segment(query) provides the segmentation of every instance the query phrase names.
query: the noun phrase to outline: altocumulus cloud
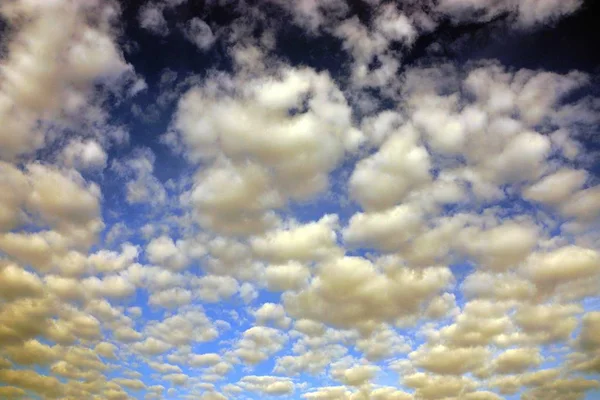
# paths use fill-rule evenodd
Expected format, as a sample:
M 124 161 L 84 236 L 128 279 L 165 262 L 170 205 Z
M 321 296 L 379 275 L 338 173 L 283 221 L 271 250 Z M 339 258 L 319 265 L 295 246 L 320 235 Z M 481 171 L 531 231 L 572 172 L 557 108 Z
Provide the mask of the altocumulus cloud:
M 581 0 L 410 0 L 303 0 L 221 1 L 7 0 L 0 5 L 0 399 L 225 399 L 404 400 L 593 399 L 600 395 L 600 229 L 598 56 L 589 50 L 597 5 Z M 551 56 L 540 50 L 550 46 L 557 50 Z

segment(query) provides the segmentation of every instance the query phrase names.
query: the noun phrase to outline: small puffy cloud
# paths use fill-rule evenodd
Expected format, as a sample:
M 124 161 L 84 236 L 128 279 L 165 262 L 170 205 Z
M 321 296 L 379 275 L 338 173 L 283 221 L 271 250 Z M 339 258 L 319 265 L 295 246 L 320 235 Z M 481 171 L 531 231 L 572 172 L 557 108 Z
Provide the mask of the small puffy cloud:
M 39 215 L 41 219 L 69 237 L 74 243 L 91 244 L 99 230 L 103 227 L 100 218 L 100 190 L 97 185 L 88 183 L 77 172 L 70 170 L 63 171 L 37 163 L 28 166 L 27 170 L 31 186 L 28 204 L 31 210 Z
M 598 334 L 600 326 L 600 312 L 587 312 L 582 319 L 582 330 L 578 339 L 581 346 L 585 349 L 595 349 L 600 348 L 600 337 Z
M 241 359 L 245 363 L 251 365 L 257 364 L 267 359 L 273 354 L 281 350 L 287 341 L 287 336 L 275 328 L 256 326 L 245 331 L 242 335 L 241 340 L 237 343 L 237 347 L 232 353 Z
M 361 337 L 356 342 L 356 349 L 361 351 L 366 359 L 370 361 L 378 361 L 396 356 L 400 353 L 406 353 L 410 351 L 411 347 L 406 339 L 392 328 L 387 326 L 377 330 L 369 335 L 368 337 Z M 296 323 L 295 328 L 299 331 L 298 323 Z
M 250 303 L 255 300 L 258 296 L 258 292 L 255 287 L 251 284 L 247 282 L 246 282 L 241 285 L 239 290 L 240 296 L 240 297 L 246 304 Z
M 534 283 L 513 273 L 505 273 L 501 274 L 484 271 L 476 271 L 468 276 L 462 283 L 462 290 L 464 294 L 470 298 L 495 299 L 502 301 L 508 301 L 513 300 L 520 301 L 532 298 L 536 294 L 537 289 Z
M 271 376 L 245 376 L 236 384 L 245 390 L 271 396 L 278 396 L 289 395 L 294 391 L 295 385 L 290 379 L 281 377 Z
M 241 289 L 238 283 L 235 279 L 228 276 L 218 276 L 211 275 L 195 278 L 192 282 L 195 296 L 207 303 L 214 303 L 223 301 L 230 298 L 236 294 Z
M 280 291 L 297 290 L 306 286 L 311 275 L 310 269 L 306 266 L 296 261 L 291 261 L 285 264 L 269 265 L 265 270 L 265 279 L 269 290 L 274 291 Z
M 123 298 L 132 295 L 136 290 L 135 286 L 121 275 L 109 275 L 101 278 L 95 277 L 95 276 L 84 279 L 81 283 L 85 289 L 91 296 L 102 297 Z
M 497 226 L 486 229 L 480 229 L 477 227 L 470 227 L 463 230 L 459 236 L 459 247 L 462 247 L 464 252 L 475 259 L 480 267 L 500 271 L 516 266 L 528 256 L 538 241 L 538 231 L 537 227 L 526 221 L 519 222 L 515 221 L 506 221 Z
M 191 18 L 182 28 L 185 37 L 199 49 L 203 51 L 210 49 L 216 40 L 216 38 L 213 32 L 210 27 L 206 22 L 199 18 Z
M 147 356 L 162 354 L 172 348 L 172 345 L 161 340 L 151 337 L 139 342 L 132 345 L 132 349 L 144 355 L 149 355 Z
M 195 367 L 200 367 L 213 366 L 221 362 L 221 355 L 214 353 L 207 353 L 203 354 L 194 354 L 190 357 L 189 364 Z
M 335 231 L 338 225 L 338 218 L 334 215 L 326 215 L 318 221 L 303 225 L 291 226 L 287 229 L 276 230 L 257 237 L 252 240 L 252 249 L 258 256 L 274 263 L 284 263 L 291 260 L 303 262 L 320 260 L 332 257 L 338 255 L 341 251 L 338 247 L 336 242 L 337 238 Z
M 5 350 L 5 354 L 14 362 L 20 365 L 28 366 L 32 365 L 47 366 L 56 361 L 61 357 L 61 350 L 60 346 L 55 346 L 51 347 L 36 340 L 29 340 L 21 344 L 15 346 L 7 347 Z
M 117 359 L 115 351 L 116 353 L 117 348 L 114 344 L 106 342 L 101 342 L 96 345 L 94 349 L 100 356 L 111 359 Z
M 562 207 L 562 212 L 567 216 L 571 216 L 584 221 L 596 218 L 600 213 L 599 198 L 600 200 L 600 186 L 596 186 L 576 192 Z
M 325 333 L 325 329 L 326 329 L 325 325 L 319 322 L 314 321 L 306 319 L 300 319 L 295 321 L 294 325 L 294 329 L 306 335 L 311 336 L 320 336 Z
M 504 303 L 496 303 L 488 300 L 478 299 L 467 302 L 463 308 L 460 314 L 455 317 L 454 323 L 441 328 L 438 333 L 441 339 L 447 342 L 449 345 L 461 347 L 479 347 L 486 346 L 498 340 L 504 334 L 508 333 L 512 326 L 510 318 L 506 315 L 507 307 Z
M 421 373 L 416 373 L 404 377 L 403 382 L 405 386 L 415 389 L 415 396 L 422 399 L 427 400 L 441 399 L 450 397 L 454 397 L 472 392 L 477 386 L 476 382 L 470 378 L 450 375 L 436 375 Z
M 442 375 L 462 375 L 468 372 L 476 370 L 484 366 L 490 356 L 489 351 L 484 347 L 477 347 L 451 348 L 441 345 L 434 346 L 422 346 L 417 350 L 409 354 L 414 366 L 425 369 L 430 372 Z
M 137 259 L 139 252 L 139 248 L 129 243 L 124 243 L 121 247 L 121 253 L 107 250 L 101 250 L 89 256 L 89 263 L 98 273 L 109 273 L 121 271 L 127 268 Z
M 319 388 L 314 391 L 304 394 L 303 397 L 310 400 L 324 400 L 345 399 L 349 397 L 351 392 L 344 386 L 339 386 L 335 387 L 323 387 Z
M 62 159 L 64 164 L 69 167 L 73 167 L 82 170 L 102 170 L 106 167 L 108 156 L 106 152 L 99 143 L 93 140 L 84 141 L 74 140 L 67 145 L 63 150 L 62 155 Z
M 180 386 L 184 385 L 188 382 L 189 378 L 189 376 L 185 374 L 181 373 L 175 373 L 173 374 L 168 374 L 163 376 L 162 378 L 171 382 L 172 385 Z
M 566 200 L 576 191 L 582 187 L 587 179 L 587 175 L 586 171 L 569 169 L 565 168 L 543 178 L 539 181 L 527 188 L 523 193 L 525 198 L 538 202 L 552 205 L 556 205 L 562 203 Z
M 148 340 L 152 343 L 165 343 L 169 347 L 186 345 L 198 342 L 205 342 L 215 340 L 218 336 L 218 332 L 204 312 L 199 306 L 192 306 L 181 309 L 179 313 L 168 317 L 161 321 L 153 321 L 146 325 L 144 332 L 149 336 Z
M 163 205 L 167 199 L 167 192 L 161 181 L 156 178 L 154 174 L 154 165 L 156 157 L 150 149 L 146 148 L 139 148 L 134 150 L 131 156 L 127 158 L 114 160 L 111 167 L 117 174 L 126 180 L 125 189 L 126 195 L 126 199 L 129 204 L 140 204 L 147 203 L 153 205 Z
M 151 293 L 148 300 L 148 303 L 153 306 L 158 306 L 166 308 L 175 308 L 189 304 L 192 300 L 192 292 L 189 290 L 177 287 L 167 289 Z
M 436 297 L 430 302 L 425 311 L 425 315 L 429 318 L 435 319 L 439 319 L 445 317 L 452 312 L 454 312 L 457 310 L 456 305 L 456 299 L 454 295 L 450 293 L 445 293 L 437 297 Z
M 352 246 L 356 246 L 380 249 L 386 251 L 390 251 L 399 249 L 422 229 L 424 223 L 422 210 L 418 206 L 411 204 L 403 204 L 383 211 L 367 212 L 364 213 L 360 212 L 353 215 L 343 233 L 345 242 Z
M 257 324 L 262 325 L 268 325 L 272 323 L 274 326 L 283 329 L 287 329 L 291 323 L 291 319 L 287 317 L 284 308 L 279 304 L 269 303 L 265 303 L 259 308 L 253 312 L 253 314 L 256 320 Z
M 375 376 L 379 369 L 378 367 L 371 365 L 355 365 L 348 368 L 337 368 L 333 369 L 331 373 L 334 378 L 349 386 L 359 387 L 371 381 Z
M 138 15 L 138 20 L 141 27 L 159 36 L 166 36 L 169 32 L 167 22 L 163 14 L 163 7 L 157 3 L 149 2 L 141 8 Z
M 129 389 L 136 391 L 139 391 L 143 389 L 146 389 L 146 386 L 141 380 L 137 379 L 117 378 L 112 381 L 123 387 Z
M 177 373 L 181 372 L 181 368 L 179 366 L 166 363 L 162 363 L 154 362 L 150 361 L 152 362 L 149 362 L 149 366 L 154 370 L 163 374 L 170 373 Z
M 176 271 L 181 270 L 186 267 L 189 262 L 189 260 L 183 248 L 181 242 L 176 243 L 168 236 L 163 235 L 150 241 L 146 248 L 146 253 L 150 262 Z
M 23 297 L 41 297 L 44 291 L 42 282 L 38 276 L 23 269 L 15 264 L 5 263 L 0 263 L 0 296 L 3 300 L 8 301 Z
M 72 278 L 66 278 L 56 275 L 47 275 L 43 278 L 48 291 L 63 300 L 70 301 L 80 301 L 86 299 L 90 294 L 80 280 Z
M 595 249 L 589 249 L 571 245 L 546 252 L 538 252 L 531 255 L 525 264 L 522 269 L 523 274 L 533 282 L 542 293 L 550 293 L 561 286 L 570 282 L 582 279 L 589 279 L 600 274 L 600 254 Z
M 517 325 L 523 332 L 531 336 L 534 343 L 550 343 L 564 341 L 568 339 L 577 325 L 576 315 L 582 312 L 581 306 L 574 304 L 564 304 L 551 303 L 536 305 L 523 304 L 517 310 L 514 318 Z M 558 325 L 556 321 L 562 321 Z
M 539 349 L 535 348 L 517 348 L 515 349 L 509 349 L 497 356 L 493 363 L 495 372 L 502 374 L 516 374 L 524 372 L 530 368 L 538 366 L 542 360 Z
M 376 153 L 358 162 L 350 178 L 349 185 L 351 194 L 365 209 L 374 210 L 380 210 L 397 205 L 410 191 L 426 183 L 431 179 L 430 174 L 431 162 L 427 149 L 418 143 L 418 135 L 411 126 L 405 126 L 399 132 L 394 134 L 387 139 Z

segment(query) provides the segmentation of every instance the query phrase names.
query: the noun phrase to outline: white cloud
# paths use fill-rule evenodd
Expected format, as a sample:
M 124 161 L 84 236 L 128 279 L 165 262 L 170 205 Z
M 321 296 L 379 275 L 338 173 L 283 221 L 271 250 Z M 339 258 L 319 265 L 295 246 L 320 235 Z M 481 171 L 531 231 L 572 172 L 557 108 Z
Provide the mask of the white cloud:
M 275 265 L 269 265 L 265 270 L 265 277 L 269 290 L 276 291 L 298 290 L 307 285 L 311 274 L 309 268 L 298 262 L 292 261 L 285 264 Z
M 183 243 L 179 242 L 175 243 L 170 237 L 164 235 L 150 241 L 146 248 L 146 253 L 150 262 L 177 271 L 184 269 L 189 262 L 189 260 L 183 249 Z
M 309 287 L 297 293 L 285 293 L 284 304 L 287 312 L 293 317 L 313 319 L 342 327 L 351 327 L 366 328 L 371 323 L 392 322 L 396 319 L 418 313 L 425 302 L 451 283 L 453 274 L 446 267 L 432 267 L 419 270 L 413 270 L 395 265 L 385 274 L 379 272 L 371 262 L 363 258 L 355 257 L 344 257 L 321 264 Z
M 291 319 L 287 317 L 284 308 L 280 304 L 268 303 L 264 303 L 261 307 L 254 311 L 253 314 L 255 318 L 258 325 L 268 325 L 271 323 L 276 327 L 283 329 L 287 329 L 291 323 Z
M 101 170 L 106 168 L 108 156 L 105 150 L 95 140 L 81 141 L 76 140 L 70 142 L 63 150 L 62 155 L 63 161 L 66 166 L 73 167 L 84 170 Z
M 140 9 L 138 16 L 138 20 L 141 27 L 157 35 L 165 36 L 169 33 L 169 29 L 165 18 L 163 14 L 163 7 L 156 3 L 149 2 Z
M 286 199 L 307 199 L 328 187 L 328 173 L 335 168 L 345 152 L 355 149 L 362 136 L 353 126 L 349 107 L 342 93 L 327 74 L 319 74 L 310 69 L 297 69 L 287 68 L 273 76 L 247 81 L 240 77 L 218 76 L 208 85 L 191 89 L 181 99 L 173 126 L 186 150 L 186 154 L 191 160 L 210 162 L 212 166 L 198 175 L 191 199 L 196 206 L 203 224 L 218 231 L 231 232 L 252 232 L 268 228 L 269 211 L 281 207 Z M 296 108 L 300 112 L 291 116 L 289 110 Z M 228 118 L 232 114 L 239 115 L 236 119 Z
M 111 1 L 103 2 L 92 1 L 83 3 L 62 1 L 49 2 L 42 5 L 28 1 L 17 1 L 1 5 L 0 12 L 14 33 L 7 45 L 7 56 L 1 64 L 0 85 L 0 111 L 5 127 L 0 135 L 0 157 L 11 160 L 23 155 L 28 155 L 55 140 L 37 121 L 54 123 L 58 126 L 72 124 L 85 113 L 87 118 L 92 118 L 93 110 L 102 100 L 95 97 L 91 87 L 96 83 L 121 86 L 128 76 L 134 75 L 132 66 L 126 63 L 115 41 L 113 27 L 118 6 Z M 57 19 L 62 21 L 60 30 L 55 29 Z
M 496 17 L 509 12 L 518 26 L 524 27 L 551 22 L 563 16 L 571 14 L 581 7 L 583 1 L 575 0 L 560 1 L 556 0 L 543 1 L 539 0 L 528 0 L 522 1 L 506 0 L 498 2 L 490 0 L 481 1 L 469 0 L 442 0 L 437 6 L 439 11 L 459 21 L 489 21 Z
M 293 392 L 295 386 L 293 382 L 286 378 L 271 376 L 244 376 L 238 383 L 239 386 L 248 391 L 262 393 L 266 395 L 275 396 L 289 395 Z
M 156 157 L 152 151 L 147 148 L 135 150 L 131 157 L 124 160 L 114 160 L 111 168 L 128 181 L 125 186 L 127 202 L 131 204 L 148 203 L 148 204 L 161 205 L 165 203 L 167 199 L 167 193 L 162 183 L 153 174 Z
M 252 243 L 252 247 L 255 253 L 260 257 L 275 263 L 283 263 L 290 260 L 303 261 L 316 261 L 332 257 L 340 254 L 341 250 L 337 245 L 337 236 L 335 230 L 338 225 L 338 218 L 334 215 L 326 215 L 318 221 L 307 224 L 292 225 L 287 229 L 281 229 L 268 232 L 264 235 L 253 238 Z
M 210 27 L 206 22 L 199 18 L 193 18 L 184 25 L 183 30 L 184 36 L 197 47 L 201 50 L 205 51 L 211 48 L 215 42 L 216 38 L 213 32 Z

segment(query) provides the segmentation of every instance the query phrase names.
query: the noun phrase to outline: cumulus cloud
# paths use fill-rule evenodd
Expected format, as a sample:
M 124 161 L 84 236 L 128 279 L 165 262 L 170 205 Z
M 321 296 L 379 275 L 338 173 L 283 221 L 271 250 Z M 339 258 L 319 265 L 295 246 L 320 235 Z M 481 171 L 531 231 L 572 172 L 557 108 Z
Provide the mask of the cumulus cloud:
M 154 153 L 148 149 L 137 149 L 129 159 L 121 160 L 115 160 L 112 165 L 112 169 L 128 181 L 125 186 L 127 203 L 133 204 L 146 203 L 160 205 L 165 203 L 167 195 L 166 191 L 162 183 L 153 174 L 154 169 L 155 157 Z
M 510 0 L 497 2 L 489 1 L 480 2 L 469 0 L 442 0 L 438 5 L 438 10 L 457 21 L 473 20 L 480 21 L 488 21 L 496 17 L 505 13 L 509 13 L 519 26 L 526 27 L 558 19 L 562 16 L 575 12 L 583 3 L 578 0 L 570 0 L 562 2 L 558 1 L 550 1 L 528 0 L 520 2 Z
M 394 265 L 387 273 L 378 272 L 375 266 L 368 260 L 357 257 L 343 257 L 321 264 L 309 287 L 297 293 L 286 293 L 284 300 L 286 309 L 293 317 L 313 319 L 342 327 L 364 327 L 370 323 L 391 322 L 399 318 L 409 316 L 419 312 L 421 307 L 436 294 L 452 282 L 452 274 L 447 267 L 432 267 L 420 270 L 413 270 Z
M 197 47 L 201 50 L 205 51 L 211 48 L 214 43 L 216 38 L 213 32 L 208 24 L 199 18 L 193 18 L 184 25 L 183 31 L 186 38 Z
M 212 163 L 210 169 L 199 172 L 190 200 L 196 207 L 202 224 L 219 232 L 250 232 L 264 229 L 272 218 L 271 211 L 282 207 L 287 199 L 308 199 L 328 187 L 328 173 L 332 171 L 346 152 L 355 149 L 363 136 L 353 125 L 349 106 L 341 91 L 327 73 L 318 73 L 313 70 L 286 68 L 268 77 L 247 81 L 228 76 L 216 76 L 211 84 L 190 89 L 180 101 L 173 127 L 176 135 L 168 136 L 166 140 L 178 139 L 186 148 L 186 155 L 192 160 Z M 232 120 L 226 116 L 232 113 L 238 115 L 238 119 Z M 199 110 L 203 117 L 198 121 Z
M 1 138 L 2 144 L 1 158 L 11 160 L 39 149 L 55 139 L 48 129 L 37 121 L 45 121 L 50 124 L 64 125 L 77 118 L 79 113 L 92 111 L 98 102 L 92 89 L 96 82 L 103 81 L 111 85 L 135 75 L 133 67 L 125 62 L 122 52 L 116 44 L 114 25 L 119 6 L 114 3 L 91 1 L 84 4 L 70 1 L 55 1 L 41 5 L 25 1 L 15 1 L 3 5 L 0 12 L 14 32 L 7 46 L 7 57 L 2 61 L 0 83 L 0 113 L 5 124 Z M 62 20 L 61 29 L 56 29 L 56 19 Z

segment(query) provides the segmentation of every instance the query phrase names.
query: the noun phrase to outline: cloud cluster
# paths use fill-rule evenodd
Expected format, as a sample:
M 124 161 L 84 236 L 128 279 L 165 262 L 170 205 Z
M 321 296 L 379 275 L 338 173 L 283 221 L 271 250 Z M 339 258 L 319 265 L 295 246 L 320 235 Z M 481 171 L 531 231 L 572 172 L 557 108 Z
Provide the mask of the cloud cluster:
M 522 31 L 548 27 L 582 8 L 580 0 L 455 0 L 394 2 L 329 0 L 207 2 L 200 14 L 187 0 L 150 0 L 138 7 L 97 0 L 10 0 L 0 4 L 0 17 L 6 26 L 0 67 L 0 397 L 10 399 L 238 399 L 271 397 L 322 400 L 415 400 L 582 399 L 600 392 L 600 313 L 597 307 L 600 283 L 600 192 L 589 133 L 598 121 L 598 101 L 590 87 L 598 77 L 580 71 L 560 72 L 510 67 L 497 60 L 458 62 L 425 57 L 422 63 L 404 61 L 422 36 L 469 23 Z M 193 49 L 216 64 L 184 72 L 176 59 L 155 85 L 137 74 L 149 66 L 137 58 L 145 35 L 175 49 Z M 332 54 L 316 62 L 309 53 L 303 62 L 295 61 L 303 49 L 281 49 L 297 33 L 304 43 L 331 43 Z M 162 116 L 143 115 L 141 104 L 154 102 Z M 151 138 L 138 122 L 152 122 Z

